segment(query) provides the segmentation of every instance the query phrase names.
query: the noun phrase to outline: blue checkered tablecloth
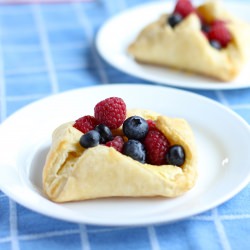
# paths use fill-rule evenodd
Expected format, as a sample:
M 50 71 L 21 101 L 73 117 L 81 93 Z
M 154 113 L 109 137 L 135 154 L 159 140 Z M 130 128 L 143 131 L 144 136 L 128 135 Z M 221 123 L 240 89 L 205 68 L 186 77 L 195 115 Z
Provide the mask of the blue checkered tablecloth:
M 0 7 L 0 123 L 15 111 L 34 101 L 53 94 L 81 87 L 121 82 L 153 84 L 120 72 L 103 61 L 97 53 L 94 43 L 96 33 L 102 24 L 110 17 L 127 8 L 150 1 L 140 0 L 127 0 L 107 1 L 103 0 L 89 1 L 75 1 L 56 3 L 40 3 L 32 4 L 28 1 L 16 1 L 12 3 L 2 0 Z M 141 227 L 115 227 L 93 226 L 66 222 L 50 218 L 34 212 L 18 204 L 9 198 L 0 190 L 0 250 L 53 249 L 88 250 L 103 249 L 107 250 L 144 249 L 155 250 L 166 249 L 195 250 L 210 249 L 215 250 L 228 249 L 245 250 L 250 249 L 250 184 L 236 196 L 222 205 L 206 212 L 174 223 Z M 241 116 L 250 124 L 250 88 L 245 89 L 221 91 L 199 90 L 191 90 L 197 93 L 215 100 L 227 106 Z

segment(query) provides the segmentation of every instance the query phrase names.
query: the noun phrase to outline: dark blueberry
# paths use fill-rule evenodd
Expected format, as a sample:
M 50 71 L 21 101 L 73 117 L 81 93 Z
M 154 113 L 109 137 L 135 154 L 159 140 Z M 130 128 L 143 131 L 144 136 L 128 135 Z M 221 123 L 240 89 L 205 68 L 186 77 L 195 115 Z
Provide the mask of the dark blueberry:
M 216 40 L 210 40 L 209 42 L 212 47 L 218 50 L 220 50 L 222 47 L 222 45 L 220 44 L 221 43 Z
M 99 132 L 98 132 L 94 130 L 91 130 L 85 134 L 81 136 L 80 141 L 80 145 L 85 148 L 94 147 L 98 145 L 100 140 L 100 136 Z
M 124 143 L 123 149 L 122 153 L 125 155 L 129 156 L 135 160 L 141 162 L 141 163 L 145 163 L 146 157 L 146 152 L 143 144 L 140 142 L 136 140 L 131 139 Z
M 182 17 L 179 13 L 175 13 L 171 15 L 168 17 L 168 24 L 173 28 L 182 21 L 183 18 Z
M 104 144 L 105 143 L 109 141 L 113 140 L 113 136 L 111 130 L 107 126 L 103 124 L 100 124 L 96 126 L 95 129 L 98 133 L 99 132 L 101 138 L 100 139 L 100 143 Z
M 169 164 L 179 166 L 183 165 L 185 161 L 185 152 L 182 146 L 178 145 L 174 145 L 170 147 L 166 155 L 166 160 L 167 164 Z
M 210 25 L 203 23 L 201 27 L 201 30 L 206 33 L 208 33 L 209 32 L 211 28 Z
M 148 131 L 148 124 L 146 120 L 139 116 L 131 116 L 124 121 L 123 126 L 123 133 L 130 139 L 134 139 L 138 140 L 143 139 L 146 135 Z

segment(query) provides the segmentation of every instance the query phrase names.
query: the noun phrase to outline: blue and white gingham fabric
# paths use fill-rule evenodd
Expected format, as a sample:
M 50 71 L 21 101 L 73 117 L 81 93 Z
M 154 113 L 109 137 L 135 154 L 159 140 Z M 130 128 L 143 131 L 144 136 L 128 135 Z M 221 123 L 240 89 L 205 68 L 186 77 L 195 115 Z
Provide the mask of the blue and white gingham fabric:
M 103 61 L 98 54 L 94 45 L 95 34 L 102 24 L 110 17 L 127 8 L 150 1 L 140 0 L 126 0 L 108 1 L 100 0 L 83 2 L 79 1 L 44 4 L 16 4 L 0 4 L 0 123 L 15 111 L 34 101 L 53 94 L 72 89 L 87 86 L 121 82 L 132 83 L 150 83 L 120 72 Z M 72 223 L 57 220 L 41 215 L 21 206 L 10 199 L 0 190 L 0 250 L 64 249 L 71 250 L 125 250 L 129 249 L 158 250 L 162 249 L 221 250 L 245 250 L 250 249 L 250 184 L 245 189 L 233 198 L 222 205 L 206 212 L 181 221 L 168 224 L 156 225 L 145 227 L 103 227 Z M 250 123 L 250 88 L 245 89 L 221 91 L 193 90 L 197 93 L 213 99 L 229 107 Z

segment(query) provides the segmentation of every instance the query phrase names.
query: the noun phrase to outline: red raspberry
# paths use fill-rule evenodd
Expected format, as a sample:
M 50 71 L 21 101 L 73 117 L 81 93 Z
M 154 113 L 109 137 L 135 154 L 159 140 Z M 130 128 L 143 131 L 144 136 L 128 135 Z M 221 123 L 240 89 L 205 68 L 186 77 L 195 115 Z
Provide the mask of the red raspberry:
M 195 11 L 195 9 L 192 4 L 190 0 L 178 0 L 175 7 L 174 12 L 174 13 L 178 13 L 184 18 L 190 14 L 191 13 Z
M 98 124 L 97 120 L 93 116 L 87 115 L 88 116 L 84 116 L 76 120 L 73 126 L 74 127 L 79 130 L 83 133 L 87 133 L 89 131 L 94 129 Z
M 232 40 L 232 38 L 231 34 L 225 25 L 225 22 L 217 20 L 213 22 L 213 26 L 212 24 L 210 30 L 208 33 L 208 37 L 210 41 L 213 40 L 214 40 L 218 41 L 221 45 L 222 47 L 226 47 L 228 43 Z
M 115 148 L 118 152 L 122 152 L 123 147 L 124 143 L 124 141 L 122 137 L 120 136 L 115 136 L 115 138 L 111 141 L 109 141 L 105 144 L 106 146 Z
M 96 104 L 95 108 L 94 109 L 94 115 L 98 122 L 103 124 L 107 126 L 111 129 L 115 129 L 121 126 L 123 123 L 126 117 L 126 105 L 122 99 L 117 97 L 110 97 Z
M 149 126 L 149 130 L 156 129 L 156 126 L 155 121 L 151 120 L 147 120 L 148 126 Z
M 165 164 L 165 156 L 167 152 L 170 145 L 169 141 L 167 139 L 159 130 L 154 129 L 149 131 L 147 135 L 144 140 L 144 144 L 147 154 L 146 159 L 147 157 L 147 163 L 149 163 L 155 165 L 161 165 Z

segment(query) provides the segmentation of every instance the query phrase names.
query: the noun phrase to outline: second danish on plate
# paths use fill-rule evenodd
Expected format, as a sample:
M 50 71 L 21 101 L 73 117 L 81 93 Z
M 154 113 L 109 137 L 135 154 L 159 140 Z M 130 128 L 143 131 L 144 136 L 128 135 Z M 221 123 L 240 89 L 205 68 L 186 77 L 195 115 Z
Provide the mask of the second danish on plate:
M 128 46 L 128 53 L 133 56 L 136 61 L 143 63 L 174 68 L 215 78 L 223 82 L 227 82 L 233 80 L 239 73 L 250 57 L 250 25 L 247 23 L 235 17 L 225 9 L 223 5 L 217 1 L 209 1 L 197 7 L 193 6 L 190 0 L 178 0 L 172 13 L 164 14 L 156 21 L 146 26 L 139 34 L 133 43 Z

